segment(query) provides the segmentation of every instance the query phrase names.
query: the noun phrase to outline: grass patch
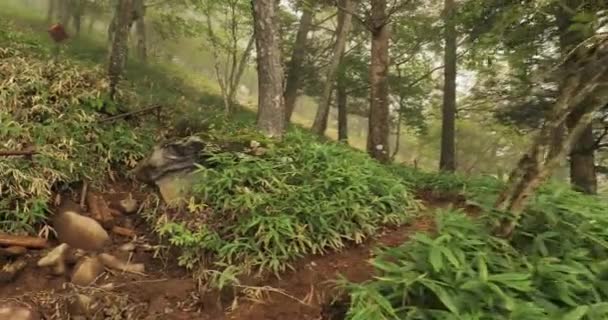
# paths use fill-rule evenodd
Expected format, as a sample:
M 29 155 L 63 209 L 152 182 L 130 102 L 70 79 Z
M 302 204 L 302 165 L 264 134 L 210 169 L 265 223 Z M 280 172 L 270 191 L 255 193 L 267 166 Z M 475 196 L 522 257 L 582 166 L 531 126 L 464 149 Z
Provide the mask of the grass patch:
M 167 220 L 166 215 L 159 219 L 158 232 L 182 250 L 180 262 L 189 267 L 200 267 L 205 253 L 214 256 L 214 267 L 236 266 L 239 272 L 260 271 L 282 272 L 296 258 L 342 248 L 349 242 L 359 242 L 376 233 L 381 226 L 403 224 L 416 213 L 417 205 L 407 188 L 383 166 L 369 158 L 365 153 L 354 150 L 341 144 L 320 142 L 314 136 L 297 129 L 290 130 L 281 142 L 264 141 L 244 129 L 231 133 L 235 140 L 248 144 L 252 137 L 269 144 L 267 153 L 262 156 L 238 155 L 233 152 L 219 152 L 213 155 L 199 171 L 200 182 L 195 188 L 197 200 L 196 206 L 206 214 L 204 223 L 190 223 L 201 216 L 201 212 L 185 218 Z M 228 137 L 222 134 L 219 138 L 225 141 Z
M 531 202 L 512 239 L 508 241 L 493 236 L 488 227 L 497 218 L 495 213 L 474 220 L 459 212 L 442 212 L 437 217 L 437 232 L 431 235 L 418 234 L 409 242 L 398 248 L 382 249 L 373 263 L 378 273 L 376 280 L 360 284 L 341 282 L 349 291 L 351 304 L 347 319 L 569 319 L 606 319 L 608 315 L 608 216 L 608 205 L 598 197 L 584 195 L 571 190 L 569 186 L 551 183 L 544 186 Z M 445 184 L 447 176 L 432 177 L 424 175 L 420 180 L 441 189 L 460 190 L 466 185 L 471 192 L 488 191 L 488 182 L 456 180 Z

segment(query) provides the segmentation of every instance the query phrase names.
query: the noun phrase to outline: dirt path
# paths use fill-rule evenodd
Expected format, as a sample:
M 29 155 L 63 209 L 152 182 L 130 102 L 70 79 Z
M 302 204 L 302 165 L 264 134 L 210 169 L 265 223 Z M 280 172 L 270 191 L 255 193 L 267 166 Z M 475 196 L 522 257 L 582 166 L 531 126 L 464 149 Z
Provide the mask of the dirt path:
M 351 281 L 360 282 L 370 279 L 373 275 L 373 269 L 368 262 L 376 245 L 393 246 L 401 244 L 415 231 L 425 231 L 431 229 L 430 219 L 423 217 L 412 224 L 392 229 L 383 229 L 378 236 L 359 245 L 353 245 L 338 252 L 332 252 L 322 256 L 311 256 L 294 263 L 294 270 L 281 275 L 281 279 L 272 278 L 254 283 L 246 290 L 239 288 L 241 292 L 258 293 L 255 301 L 243 294 L 235 301 L 231 297 L 225 298 L 222 306 L 218 302 L 218 294 L 213 294 L 202 297 L 198 294 L 196 284 L 185 270 L 177 267 L 174 258 L 165 255 L 166 263 L 155 257 L 149 243 L 135 250 L 131 256 L 117 249 L 131 240 L 115 235 L 112 247 L 107 250 L 118 257 L 146 264 L 146 275 L 139 275 L 116 272 L 107 272 L 97 282 L 97 288 L 79 288 L 71 285 L 67 276 L 54 276 L 49 270 L 35 266 L 42 253 L 34 251 L 27 253 L 28 266 L 12 282 L 0 285 L 0 300 L 11 299 L 34 305 L 49 319 L 67 319 L 66 315 L 73 312 L 75 298 L 79 294 L 95 298 L 99 305 L 92 319 L 156 319 L 179 320 L 183 319 L 222 320 L 300 320 L 343 319 L 341 307 L 329 305 L 338 294 L 331 281 L 342 275 Z M 136 222 L 136 228 L 142 243 L 152 238 L 145 226 Z M 108 195 L 110 200 L 120 198 L 121 194 Z M 450 201 L 442 201 L 432 206 L 442 206 Z

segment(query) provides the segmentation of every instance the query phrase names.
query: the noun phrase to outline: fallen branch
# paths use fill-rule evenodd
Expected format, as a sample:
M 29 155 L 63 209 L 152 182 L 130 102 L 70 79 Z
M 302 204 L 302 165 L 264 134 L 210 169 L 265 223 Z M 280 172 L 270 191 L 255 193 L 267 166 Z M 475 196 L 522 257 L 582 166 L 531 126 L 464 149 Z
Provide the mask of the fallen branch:
M 120 119 L 127 117 L 141 114 L 145 114 L 155 110 L 161 111 L 159 110 L 163 107 L 161 105 L 157 105 L 155 106 L 149 107 L 141 109 L 112 116 L 99 120 L 98 123 L 110 122 L 115 120 Z M 156 115 L 159 116 L 159 114 Z
M 132 238 L 136 236 L 136 232 L 134 230 L 118 226 L 114 226 L 112 229 L 112 232 L 118 235 L 119 235 Z
M 30 149 L 32 150 L 24 150 L 18 151 L 20 150 L 8 151 L 0 151 L 0 157 L 15 156 L 31 156 L 38 153 L 36 150 Z
M 7 246 L 19 246 L 29 248 L 40 249 L 47 248 L 48 244 L 47 240 L 43 238 L 26 236 L 21 236 L 4 234 L 0 234 L 0 245 Z

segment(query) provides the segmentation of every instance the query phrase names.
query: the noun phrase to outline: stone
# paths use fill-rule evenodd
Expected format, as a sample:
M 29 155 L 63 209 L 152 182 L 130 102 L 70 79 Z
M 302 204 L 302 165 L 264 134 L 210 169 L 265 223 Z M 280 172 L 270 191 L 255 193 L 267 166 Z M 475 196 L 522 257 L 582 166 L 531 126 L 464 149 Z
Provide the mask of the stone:
M 27 306 L 23 304 L 19 304 L 15 302 L 5 302 L 0 304 L 0 320 L 40 320 L 41 318 L 40 313 L 36 310 L 31 307 Z
M 136 263 L 124 262 L 114 256 L 109 254 L 103 253 L 99 255 L 99 259 L 103 265 L 107 266 L 106 267 L 120 271 L 133 273 L 142 274 L 145 272 L 145 265 L 141 263 Z
M 137 180 L 145 183 L 152 184 L 167 174 L 177 172 L 190 171 L 196 169 L 196 164 L 200 162 L 203 150 L 206 145 L 201 139 L 195 136 L 192 136 L 174 141 L 171 141 L 155 146 L 151 154 L 140 162 L 134 170 L 134 174 Z
M 92 284 L 104 271 L 104 266 L 98 257 L 84 257 L 75 267 L 72 275 L 71 282 L 76 285 L 83 286 L 88 286 Z
M 136 245 L 132 242 L 131 242 L 123 244 L 119 248 L 119 250 L 126 252 L 131 252 L 135 250 L 136 249 Z
M 163 201 L 170 205 L 178 205 L 187 202 L 187 198 L 190 194 L 195 180 L 193 174 L 186 173 L 173 174 L 175 175 L 166 176 L 155 182 L 158 187 Z
M 84 216 L 73 210 L 69 209 L 61 209 L 54 215 L 52 223 L 57 235 L 59 241 L 75 248 L 90 251 L 98 251 L 108 244 L 110 240 L 109 236 L 105 229 L 95 220 L 89 217 Z
M 52 250 L 37 262 L 38 267 L 52 267 L 53 274 L 58 275 L 64 274 L 66 270 L 66 255 L 70 249 L 67 244 L 63 243 L 58 246 Z

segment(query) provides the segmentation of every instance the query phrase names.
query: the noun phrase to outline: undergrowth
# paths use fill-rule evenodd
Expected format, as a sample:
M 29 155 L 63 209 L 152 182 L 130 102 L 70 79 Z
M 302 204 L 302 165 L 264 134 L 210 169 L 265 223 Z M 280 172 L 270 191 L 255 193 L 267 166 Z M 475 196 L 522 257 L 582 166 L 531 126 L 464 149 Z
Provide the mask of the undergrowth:
M 132 168 L 151 146 L 154 141 L 156 123 L 148 121 L 148 125 L 138 126 L 122 121 L 104 123 L 99 121 L 105 116 L 98 112 L 103 108 L 110 112 L 118 107 L 105 98 L 108 85 L 101 67 L 83 67 L 66 61 L 53 63 L 39 48 L 44 46 L 22 33 L 15 31 L 8 23 L 2 23 L 0 30 L 0 43 L 4 44 L 0 51 L 0 150 L 20 151 L 32 148 L 37 152 L 31 160 L 23 157 L 0 157 L 0 229 L 9 232 L 33 231 L 34 226 L 44 220 L 53 187 L 61 182 L 88 181 L 94 183 L 103 181 L 114 170 Z M 120 101 L 126 105 L 136 104 L 137 100 L 132 92 L 124 90 L 120 93 Z
M 278 273 L 288 267 L 293 260 L 304 255 L 323 253 L 327 250 L 338 250 L 350 242 L 359 242 L 378 231 L 383 224 L 402 224 L 415 214 L 417 206 L 408 189 L 384 167 L 371 159 L 365 154 L 340 144 L 320 142 L 310 134 L 295 129 L 286 134 L 282 142 L 276 142 L 268 147 L 266 154 L 258 156 L 228 152 L 219 152 L 213 155 L 198 172 L 199 183 L 193 188 L 198 197 L 199 213 L 183 220 L 175 219 L 159 226 L 159 232 L 168 238 L 171 243 L 182 249 L 181 263 L 190 267 L 200 266 L 202 254 L 213 254 L 216 267 L 238 266 L 239 272 L 258 271 L 270 271 Z M 206 218 L 204 223 L 192 224 L 187 221 L 201 216 L 202 210 Z M 243 134 L 232 132 L 242 140 L 248 136 L 245 129 Z
M 383 249 L 373 263 L 378 273 L 374 280 L 361 284 L 341 282 L 349 291 L 351 304 L 347 319 L 532 319 L 604 319 L 608 318 L 608 205 L 599 198 L 574 192 L 566 185 L 546 184 L 531 202 L 512 239 L 508 241 L 493 236 L 488 225 L 497 218 L 495 214 L 473 219 L 460 212 L 444 212 L 437 215 L 437 232 L 431 235 L 419 233 L 412 240 L 397 248 Z M 451 185 L 462 191 L 462 183 L 484 189 L 492 183 L 452 181 Z M 449 178 L 424 176 L 420 178 L 437 186 Z

